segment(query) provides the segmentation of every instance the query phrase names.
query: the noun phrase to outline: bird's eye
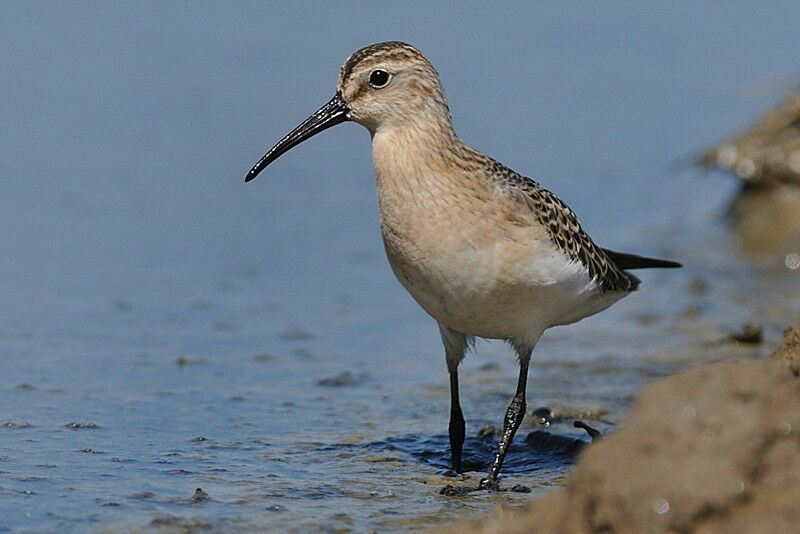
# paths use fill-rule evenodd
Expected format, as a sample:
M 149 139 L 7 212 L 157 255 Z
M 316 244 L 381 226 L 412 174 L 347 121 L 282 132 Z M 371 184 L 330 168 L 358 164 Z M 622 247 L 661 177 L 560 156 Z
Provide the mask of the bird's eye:
M 381 88 L 387 85 L 390 79 L 390 75 L 387 71 L 380 69 L 376 69 L 371 72 L 369 80 L 370 85 L 375 88 Z

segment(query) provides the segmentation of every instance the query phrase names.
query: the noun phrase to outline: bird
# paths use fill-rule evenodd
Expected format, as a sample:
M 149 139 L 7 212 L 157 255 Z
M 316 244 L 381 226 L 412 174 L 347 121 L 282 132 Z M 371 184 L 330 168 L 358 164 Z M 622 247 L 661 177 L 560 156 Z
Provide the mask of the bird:
M 505 340 L 514 348 L 520 366 L 516 392 L 505 413 L 502 435 L 487 477 L 481 478 L 476 490 L 499 490 L 498 478 L 510 444 L 526 413 L 526 389 L 529 363 L 535 346 L 546 329 L 579 321 L 606 308 L 637 289 L 641 283 L 628 269 L 681 267 L 680 263 L 617 252 L 598 247 L 584 230 L 575 214 L 562 200 L 535 181 L 516 172 L 462 142 L 456 134 L 441 80 L 431 62 L 415 47 L 396 40 L 365 46 L 348 57 L 341 68 L 334 97 L 279 141 L 253 166 L 244 179 L 249 182 L 287 150 L 320 132 L 345 121 L 355 121 L 370 131 L 382 238 L 388 262 L 397 279 L 419 305 L 438 323 L 450 382 L 451 405 L 448 429 L 452 470 L 461 474 L 465 424 L 459 398 L 458 367 L 476 338 Z

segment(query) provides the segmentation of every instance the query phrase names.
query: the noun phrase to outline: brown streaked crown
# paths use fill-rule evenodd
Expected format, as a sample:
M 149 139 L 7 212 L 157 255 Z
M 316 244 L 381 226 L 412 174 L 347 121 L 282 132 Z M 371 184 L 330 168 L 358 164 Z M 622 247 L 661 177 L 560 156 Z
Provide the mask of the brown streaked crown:
M 348 107 L 348 118 L 364 125 L 374 133 L 382 125 L 398 126 L 415 120 L 418 125 L 434 126 L 451 124 L 451 119 L 438 73 L 425 56 L 413 46 L 398 40 L 370 45 L 357 51 L 346 60 L 340 72 L 337 90 Z M 379 87 L 372 83 L 371 75 L 377 70 L 385 71 L 389 76 L 388 83 Z
M 348 81 L 355 67 L 361 63 L 368 60 L 370 64 L 373 63 L 378 63 L 383 60 L 400 61 L 421 60 L 428 64 L 438 78 L 438 74 L 424 55 L 417 49 L 411 45 L 400 41 L 388 41 L 367 46 L 353 53 L 345 62 L 340 70 L 339 83 L 340 89 Z

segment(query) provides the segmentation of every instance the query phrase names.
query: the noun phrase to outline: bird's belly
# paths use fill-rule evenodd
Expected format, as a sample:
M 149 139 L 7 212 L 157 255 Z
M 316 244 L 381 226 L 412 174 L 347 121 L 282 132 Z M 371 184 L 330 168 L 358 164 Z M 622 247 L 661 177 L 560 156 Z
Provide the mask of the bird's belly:
M 393 231 L 384 227 L 384 241 L 389 262 L 397 278 L 419 304 L 440 323 L 460 332 L 480 337 L 535 342 L 545 329 L 552 326 L 576 321 L 586 316 L 574 316 L 575 306 L 594 298 L 599 292 L 581 264 L 570 261 L 545 238 L 529 231 L 528 240 L 510 239 L 505 236 L 482 235 L 482 240 L 467 232 L 426 232 L 422 235 L 403 235 L 402 239 Z

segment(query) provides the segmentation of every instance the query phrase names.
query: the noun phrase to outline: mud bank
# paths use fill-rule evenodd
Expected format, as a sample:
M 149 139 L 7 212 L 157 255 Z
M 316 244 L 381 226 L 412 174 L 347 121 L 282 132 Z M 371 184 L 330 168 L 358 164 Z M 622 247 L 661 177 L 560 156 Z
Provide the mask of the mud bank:
M 643 389 L 625 429 L 589 447 L 581 457 L 565 486 L 540 498 L 522 510 L 498 511 L 475 523 L 463 523 L 442 531 L 456 533 L 575 532 L 781 532 L 795 532 L 800 518 L 800 398 L 800 329 L 789 329 L 776 353 L 764 360 L 744 362 L 730 361 L 699 367 L 657 382 Z

